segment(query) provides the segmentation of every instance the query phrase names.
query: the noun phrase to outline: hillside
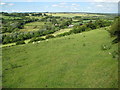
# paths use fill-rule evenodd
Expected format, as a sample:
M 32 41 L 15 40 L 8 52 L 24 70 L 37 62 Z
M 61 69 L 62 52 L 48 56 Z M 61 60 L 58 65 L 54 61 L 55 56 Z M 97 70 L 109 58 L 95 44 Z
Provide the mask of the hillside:
M 3 50 L 3 87 L 28 88 L 65 88 L 69 87 L 74 88 L 113 88 L 117 87 L 118 76 L 118 62 L 116 58 L 114 57 L 114 53 L 117 49 L 117 45 L 116 44 L 112 45 L 111 42 L 113 40 L 109 35 L 109 34 L 106 30 L 102 29 L 98 29 L 96 30 L 92 30 L 90 31 L 77 34 L 74 34 L 64 37 L 50 39 L 47 41 L 43 41 L 37 44 L 37 43 L 33 44 L 33 43 L 23 45 L 19 45 L 10 47 L 4 47 Z M 104 50 L 102 46 L 103 46 L 105 45 L 111 49 Z

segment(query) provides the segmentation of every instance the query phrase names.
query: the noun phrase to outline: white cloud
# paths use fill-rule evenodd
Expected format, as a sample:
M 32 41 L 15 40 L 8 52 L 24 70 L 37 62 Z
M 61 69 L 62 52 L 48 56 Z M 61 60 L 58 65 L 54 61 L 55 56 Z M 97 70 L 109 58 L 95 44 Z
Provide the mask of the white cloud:
M 95 2 L 102 2 L 106 0 L 104 0 L 92 0 Z
M 63 2 L 62 3 L 54 4 L 51 6 L 53 7 L 66 8 L 72 10 L 72 11 L 79 10 L 80 5 L 75 3 L 70 4 Z
M 56 7 L 60 5 L 55 4 L 53 5 L 52 6 L 52 7 Z
M 8 5 L 13 6 L 14 4 L 13 3 L 9 3 Z
M 58 4 L 53 4 L 52 7 L 60 7 L 65 8 L 69 6 L 65 5 L 68 3 L 60 3 Z
M 75 7 L 73 8 L 71 8 L 71 10 L 76 11 L 81 10 Z
M 72 4 L 72 7 L 79 7 L 81 5 L 76 4 Z
M 58 4 L 64 5 L 68 3 L 62 2 Z
M 98 7 L 103 7 L 103 5 L 95 5 Z
M 2 5 L 6 5 L 8 3 L 0 3 Z
M 15 4 L 11 3 L 2 3 L 4 2 L 0 3 L 2 5 L 9 6 L 13 6 Z
M 28 2 L 34 2 L 34 0 L 25 0 Z
M 119 0 L 91 0 L 89 1 L 98 2 L 119 2 Z
M 119 0 L 4 0 L 4 2 L 119 2 Z

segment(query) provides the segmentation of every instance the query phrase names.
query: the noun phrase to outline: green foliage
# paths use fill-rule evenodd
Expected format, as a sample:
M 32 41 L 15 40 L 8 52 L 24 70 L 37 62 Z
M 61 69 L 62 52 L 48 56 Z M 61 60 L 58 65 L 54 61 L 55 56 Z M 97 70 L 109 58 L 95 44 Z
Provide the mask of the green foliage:
M 96 29 L 96 25 L 93 23 L 89 23 L 85 26 L 92 29 Z
M 55 38 L 53 37 L 55 36 L 50 34 L 46 36 L 46 39 Z
M 70 24 L 74 25 L 73 30 L 72 30 L 69 32 L 59 35 L 57 36 L 62 36 L 69 35 L 73 33 L 80 33 L 84 31 L 90 31 L 90 30 L 102 27 L 108 26 L 111 23 L 107 20 L 103 20 L 101 19 L 97 20 L 98 17 L 83 17 L 78 15 L 80 14 L 75 14 L 73 18 L 71 17 L 66 17 L 56 16 L 48 15 L 45 13 L 3 13 L 4 17 L 3 15 L 2 20 L 3 26 L 1 30 L 3 34 L 2 40 L 3 44 L 13 43 L 14 42 L 30 39 L 36 37 L 45 36 L 49 34 L 51 34 L 61 29 L 69 28 L 68 27 Z M 96 20 L 98 21 L 93 21 Z M 32 28 L 27 28 L 30 27 Z M 85 24 L 84 22 L 85 20 Z
M 117 35 L 120 33 L 120 28 L 119 30 L 120 24 L 120 17 L 119 17 L 117 18 L 116 18 L 111 26 L 110 32 L 112 36 Z
M 111 45 L 109 44 L 103 44 L 101 47 L 102 50 L 107 50 L 111 49 Z
M 78 19 L 82 18 L 80 17 L 82 16 L 76 16 L 72 18 Z
M 25 42 L 23 41 L 17 41 L 16 44 L 17 45 L 25 44 Z
M 32 38 L 29 42 L 30 43 L 38 41 L 42 41 L 46 39 L 42 38 L 37 38 L 36 37 Z
M 113 51 L 112 53 L 112 57 L 118 59 L 120 54 L 118 51 Z
M 76 26 L 73 28 L 74 29 L 69 32 L 74 33 L 77 34 L 75 33 L 80 33 L 86 30 L 87 26 L 86 28 L 86 25 L 81 25 L 83 26 Z
M 70 35 L 72 33 L 70 32 L 66 32 L 64 33 L 59 34 L 55 37 L 60 37 Z
M 120 42 L 120 27 L 119 29 L 120 25 L 120 17 L 116 17 L 112 25 L 111 26 L 111 27 L 109 31 L 112 37 L 113 36 L 117 36 L 118 37 L 111 42 L 116 43 Z

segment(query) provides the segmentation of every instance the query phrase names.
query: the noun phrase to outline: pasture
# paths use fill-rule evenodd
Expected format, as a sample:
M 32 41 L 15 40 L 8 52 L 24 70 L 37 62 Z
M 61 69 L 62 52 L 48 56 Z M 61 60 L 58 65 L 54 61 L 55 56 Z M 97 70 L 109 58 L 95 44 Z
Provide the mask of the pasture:
M 110 37 L 108 32 L 102 28 L 103 29 L 98 29 L 87 32 L 80 33 L 78 34 L 74 34 L 64 37 L 50 39 L 47 41 L 40 42 L 39 44 L 31 44 L 33 43 L 23 45 L 19 45 L 11 47 L 4 47 L 3 50 L 3 87 L 18 88 L 68 88 L 66 87 L 73 88 L 117 88 L 118 86 L 117 81 L 118 83 L 118 62 L 116 58 L 113 58 L 113 55 L 108 53 L 112 53 L 118 49 L 116 44 L 112 45 L 111 42 L 113 39 Z M 102 44 L 103 45 L 107 45 L 111 47 L 110 49 L 105 50 L 101 49 Z
M 24 29 L 20 29 L 20 31 L 24 32 L 35 31 L 42 29 L 44 26 L 44 22 L 42 22 L 36 21 L 38 22 L 34 22 L 28 23 L 24 25 Z
M 66 29 L 62 29 L 58 31 L 57 31 L 54 33 L 52 34 L 55 36 L 62 33 L 67 32 L 68 32 L 73 28 L 64 28 Z
M 80 16 L 85 17 L 98 16 L 105 16 L 103 15 L 91 14 L 79 13 L 47 13 L 45 14 L 54 16 L 67 17 L 71 17 Z

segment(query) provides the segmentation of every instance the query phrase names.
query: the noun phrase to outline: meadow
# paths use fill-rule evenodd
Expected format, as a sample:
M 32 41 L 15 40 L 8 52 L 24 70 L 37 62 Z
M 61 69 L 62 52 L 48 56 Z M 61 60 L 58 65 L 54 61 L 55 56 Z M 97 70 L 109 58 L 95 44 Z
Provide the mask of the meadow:
M 2 13 L 3 15 L 2 20 L 3 18 L 2 37 L 2 77 L 2 86 L 6 88 L 118 88 L 118 54 L 119 56 L 117 37 L 116 32 L 118 32 L 116 26 L 118 26 L 118 22 L 115 22 L 120 18 L 116 19 L 114 15 L 93 14 L 81 13 Z
M 45 13 L 48 15 L 57 16 L 64 17 L 68 17 L 81 16 L 85 17 L 96 16 L 105 16 L 103 15 L 93 14 L 81 13 Z
M 68 88 L 66 87 L 73 88 L 117 88 L 118 86 L 117 82 L 118 80 L 118 63 L 117 58 L 113 58 L 113 54 L 118 48 L 117 49 L 117 44 L 111 44 L 112 39 L 113 40 L 110 36 L 108 32 L 103 28 L 99 29 L 98 29 L 90 31 L 77 34 L 73 34 L 68 36 L 50 39 L 47 41 L 43 41 L 39 43 L 32 44 L 32 43 L 28 44 L 20 45 L 9 47 L 7 47 L 3 48 L 3 87 L 14 88 Z M 102 48 L 103 45 L 106 45 L 110 47 L 110 49 L 104 50 Z
M 44 26 L 44 22 L 37 22 L 39 21 L 35 22 L 28 23 L 24 25 L 24 29 L 20 29 L 20 32 L 24 32 L 37 31 L 43 28 Z

